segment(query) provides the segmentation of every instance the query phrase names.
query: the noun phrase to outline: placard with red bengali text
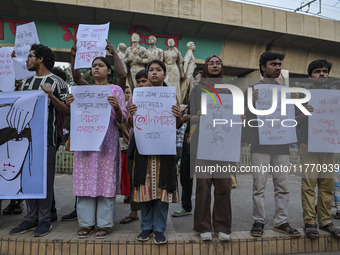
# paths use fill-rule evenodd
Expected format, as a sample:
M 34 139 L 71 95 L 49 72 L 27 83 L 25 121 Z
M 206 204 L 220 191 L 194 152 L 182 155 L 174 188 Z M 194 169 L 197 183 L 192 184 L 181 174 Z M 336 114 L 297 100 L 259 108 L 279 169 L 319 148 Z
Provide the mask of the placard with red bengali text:
M 110 23 L 100 25 L 88 25 L 80 24 L 78 28 L 77 37 L 77 49 L 75 61 L 75 69 L 82 68 L 90 68 L 92 64 L 93 59 L 100 56 L 105 57 L 106 55 L 106 44 L 107 46 L 106 40 L 108 37 L 109 27 Z
M 71 151 L 99 151 L 107 131 L 112 107 L 110 105 L 107 99 L 111 94 L 111 86 L 107 85 L 92 85 L 88 86 L 72 86 L 72 93 L 74 97 L 74 100 L 71 104 L 71 131 L 70 129 L 71 140 L 70 147 Z
M 3 47 L 1 48 L 0 49 L 0 90 L 4 92 L 7 92 L 14 91 L 15 85 L 15 78 L 13 62 L 11 58 L 11 54 L 14 48 L 12 47 Z
M 176 155 L 176 119 L 173 114 L 171 109 L 172 105 L 176 105 L 176 87 L 143 87 L 141 88 L 135 88 L 133 92 L 133 104 L 137 105 L 137 110 L 134 114 L 134 131 L 136 143 L 139 153 L 143 155 Z

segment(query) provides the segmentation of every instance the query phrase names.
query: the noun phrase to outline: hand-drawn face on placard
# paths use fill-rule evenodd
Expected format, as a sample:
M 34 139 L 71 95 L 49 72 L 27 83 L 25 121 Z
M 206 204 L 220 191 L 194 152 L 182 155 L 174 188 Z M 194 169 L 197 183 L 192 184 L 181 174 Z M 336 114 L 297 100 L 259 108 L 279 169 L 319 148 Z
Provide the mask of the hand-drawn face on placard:
M 22 168 L 29 150 L 31 142 L 31 132 L 30 128 L 25 128 L 19 135 L 16 129 L 12 128 L 5 128 L 0 130 L 0 163 L 1 167 L 0 172 L 0 177 L 1 177 L 8 181 L 11 181 L 18 177 L 22 173 Z
M 22 193 L 22 180 L 21 182 L 23 167 L 26 159 L 29 154 L 32 143 L 31 129 L 29 123 L 33 116 L 35 107 L 36 101 L 32 100 L 31 102 L 23 104 L 19 97 L 11 103 L 0 104 L 0 116 L 4 116 L 0 121 L 0 183 L 8 182 L 13 183 L 10 185 L 11 193 Z

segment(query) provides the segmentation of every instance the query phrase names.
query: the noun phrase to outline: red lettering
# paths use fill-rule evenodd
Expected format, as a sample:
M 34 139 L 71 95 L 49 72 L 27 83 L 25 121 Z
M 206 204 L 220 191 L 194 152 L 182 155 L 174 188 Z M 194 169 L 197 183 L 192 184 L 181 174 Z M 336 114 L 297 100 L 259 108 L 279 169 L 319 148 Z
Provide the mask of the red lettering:
M 71 38 L 74 42 L 75 41 L 78 29 L 79 24 L 71 24 L 61 23 L 59 24 L 65 32 L 64 36 L 63 34 L 63 38 L 65 41 L 69 41 Z M 70 28 L 74 28 L 75 34 L 74 32 L 74 36 L 69 29 Z
M 16 34 L 16 24 L 19 23 L 20 25 L 25 24 L 33 21 L 29 20 L 13 19 L 8 19 L 0 18 L 0 40 L 3 40 L 4 38 L 4 34 L 3 23 L 5 22 L 9 22 L 10 29 L 13 35 L 15 36 Z

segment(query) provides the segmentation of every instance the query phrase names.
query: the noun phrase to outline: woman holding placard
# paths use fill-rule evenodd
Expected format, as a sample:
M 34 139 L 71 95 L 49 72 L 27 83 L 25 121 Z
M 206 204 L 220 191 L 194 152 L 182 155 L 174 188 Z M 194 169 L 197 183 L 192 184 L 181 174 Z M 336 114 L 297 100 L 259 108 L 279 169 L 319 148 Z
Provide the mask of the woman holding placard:
M 97 225 L 96 238 L 106 238 L 113 224 L 115 208 L 115 200 L 116 196 L 120 191 L 121 173 L 119 136 L 118 125 L 125 122 L 127 113 L 126 108 L 124 91 L 121 89 L 125 87 L 125 80 L 126 74 L 119 58 L 111 43 L 107 42 L 107 48 L 114 57 L 116 67 L 119 77 L 116 85 L 111 85 L 112 96 L 108 96 L 108 101 L 112 107 L 109 126 L 100 151 L 76 151 L 74 155 L 73 174 L 73 185 L 74 195 L 77 196 L 77 209 L 78 221 L 81 228 L 78 231 L 78 238 L 87 238 Z M 92 65 L 91 73 L 95 81 L 95 85 L 108 85 L 112 82 L 113 70 L 108 60 L 103 57 L 98 57 L 93 60 Z M 76 50 L 75 44 L 72 48 L 72 72 L 75 82 L 79 85 L 89 85 L 81 76 L 79 71 L 74 69 L 74 61 Z M 69 94 L 66 100 L 68 105 L 74 100 L 73 95 Z
M 146 242 L 153 231 L 155 235 L 154 243 L 161 244 L 168 242 L 166 238 L 163 234 L 166 228 L 167 217 L 168 213 L 169 203 L 173 203 L 178 202 L 177 179 L 177 175 L 175 165 L 175 155 L 140 155 L 135 144 L 134 136 L 129 146 L 128 156 L 134 158 L 134 182 L 135 186 L 134 193 L 134 198 L 135 202 L 140 202 L 141 214 L 141 226 L 142 232 L 137 236 L 137 240 Z M 163 62 L 158 60 L 154 60 L 149 63 L 147 68 L 148 78 L 152 87 L 163 86 L 167 86 L 164 81 L 166 74 L 166 68 Z M 177 105 L 173 105 L 171 109 L 172 113 L 176 118 L 176 127 L 179 128 L 182 124 L 181 111 L 177 99 Z M 131 103 L 130 110 L 131 117 L 137 110 L 137 106 Z
M 231 226 L 231 202 L 230 198 L 231 192 L 231 176 L 230 172 L 216 173 L 196 172 L 196 192 L 194 216 L 194 230 L 200 234 L 201 240 L 206 241 L 212 240 L 212 230 L 218 235 L 218 239 L 222 241 L 226 241 L 230 240 Z M 191 145 L 195 144 L 193 148 L 198 147 L 199 126 L 200 114 L 202 89 L 206 90 L 208 88 L 213 91 L 214 84 L 224 84 L 223 75 L 223 67 L 222 60 L 214 54 L 206 59 L 200 82 L 193 90 L 190 96 L 190 102 L 191 124 L 197 124 L 196 129 L 192 137 Z M 195 166 L 200 166 L 205 167 L 214 166 L 218 164 L 222 166 L 234 165 L 235 163 L 231 162 L 201 159 L 196 159 Z M 214 184 L 214 194 L 213 213 L 211 216 L 211 188 Z M 230 94 L 229 90 L 221 89 L 216 89 L 217 93 L 222 94 Z M 203 144 L 207 152 L 212 145 Z

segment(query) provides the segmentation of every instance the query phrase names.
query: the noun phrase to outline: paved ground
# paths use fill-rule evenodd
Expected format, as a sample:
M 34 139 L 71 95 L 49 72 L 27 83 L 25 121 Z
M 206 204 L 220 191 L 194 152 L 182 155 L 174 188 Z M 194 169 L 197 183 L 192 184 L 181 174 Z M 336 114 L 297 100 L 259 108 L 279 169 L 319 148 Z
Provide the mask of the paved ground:
M 238 184 L 237 188 L 232 191 L 232 212 L 233 216 L 232 225 L 232 231 L 249 231 L 253 222 L 252 219 L 252 201 L 251 197 L 252 189 L 252 179 L 251 175 L 241 175 L 237 176 Z M 56 175 L 55 187 L 58 217 L 72 211 L 74 207 L 74 198 L 72 192 L 72 176 L 68 175 Z M 291 225 L 296 228 L 303 228 L 302 215 L 302 210 L 300 196 L 300 176 L 291 176 L 289 184 L 290 194 L 289 212 Z M 136 233 L 140 232 L 140 220 L 126 225 L 119 224 L 120 220 L 129 213 L 129 205 L 123 203 L 124 196 L 117 196 L 116 209 L 114 232 L 125 233 Z M 193 215 L 179 218 L 168 217 L 168 221 L 167 232 L 187 233 L 192 232 L 193 222 Z M 274 204 L 272 179 L 269 176 L 266 192 L 266 201 L 267 223 L 264 229 L 271 229 L 273 225 Z M 22 221 L 26 211 L 21 215 L 11 215 L 5 216 L 1 215 L 0 220 L 0 232 L 4 233 Z M 72 231 L 76 232 L 78 228 L 77 221 L 65 222 L 59 220 L 52 225 L 55 231 L 71 233 Z M 179 204 L 170 204 L 169 214 L 181 208 L 180 202 Z M 335 225 L 340 226 L 340 220 L 333 220 Z M 6 206 L 9 201 L 3 201 L 2 209 Z M 195 192 L 192 199 L 194 204 Z M 333 214 L 336 212 L 333 207 Z

